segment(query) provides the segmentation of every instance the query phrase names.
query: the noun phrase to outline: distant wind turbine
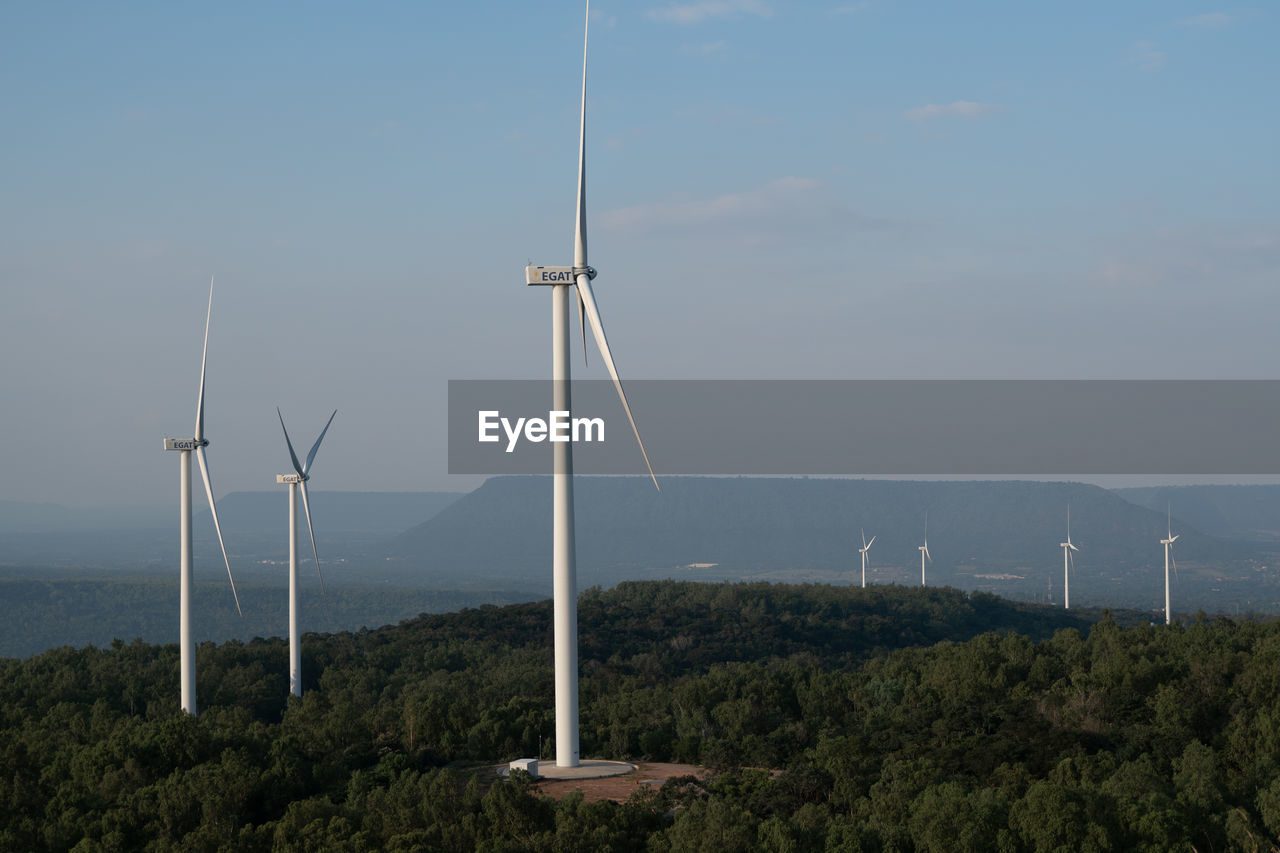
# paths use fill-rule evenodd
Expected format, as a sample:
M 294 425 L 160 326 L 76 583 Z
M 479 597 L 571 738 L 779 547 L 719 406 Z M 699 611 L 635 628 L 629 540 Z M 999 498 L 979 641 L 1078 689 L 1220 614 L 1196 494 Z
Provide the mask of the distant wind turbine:
M 192 716 L 197 714 L 195 687 L 195 647 L 191 618 L 191 599 L 193 583 L 193 553 L 191 459 L 193 450 L 198 461 L 214 525 L 222 552 L 238 614 L 242 615 L 218 519 L 205 450 L 210 443 L 204 436 L 204 409 L 208 338 L 211 316 L 213 281 L 211 277 L 194 436 L 190 439 L 165 438 L 164 445 L 165 451 L 180 451 L 180 667 L 181 709 Z
M 1180 537 L 1171 533 L 1171 504 L 1167 509 L 1167 537 L 1159 541 L 1164 547 L 1165 564 L 1164 569 L 1165 591 L 1165 606 L 1166 624 L 1170 624 L 1171 618 L 1170 577 L 1169 573 L 1171 562 L 1176 574 L 1176 562 L 1172 558 L 1172 544 Z
M 1071 542 L 1070 533 L 1070 508 L 1068 504 L 1067 513 L 1067 534 L 1066 541 L 1059 544 L 1064 550 L 1064 609 L 1069 609 L 1069 568 L 1073 568 L 1073 559 L 1072 552 L 1078 552 L 1079 548 Z
M 918 546 L 918 549 L 921 553 L 921 584 L 922 588 L 926 586 L 926 560 L 931 563 L 931 556 L 928 551 L 927 534 L 927 522 L 928 516 L 926 511 L 925 517 L 924 538 L 923 546 Z
M 280 420 L 295 473 L 290 475 L 277 475 L 277 482 L 289 484 L 289 532 L 290 554 L 289 595 L 290 689 L 294 696 L 302 696 L 300 637 L 298 623 L 299 608 L 298 603 L 299 588 L 298 577 L 297 494 L 300 489 L 322 595 L 324 591 L 323 578 L 321 573 L 309 505 L 307 486 L 310 469 L 320 445 L 336 414 L 335 410 L 308 454 L 305 464 L 300 464 L 292 445 L 279 408 L 277 413 Z
M 556 766 L 575 767 L 580 764 L 576 578 L 572 455 L 570 442 L 553 443 L 553 609 L 555 660 Z M 585 28 L 574 257 L 573 267 L 526 266 L 526 284 L 552 286 L 552 312 L 553 410 L 570 412 L 570 288 L 575 288 L 580 324 L 583 334 L 589 321 L 597 345 L 631 425 L 653 482 L 658 485 L 642 442 L 609 347 L 591 285 L 597 273 L 587 262 L 585 147 L 587 60 Z M 586 11 L 589 29 L 589 2 Z
M 868 552 L 876 537 L 874 534 L 870 542 L 866 541 L 865 530 L 863 530 L 861 538 L 862 540 L 862 546 L 859 550 L 861 555 L 862 583 L 862 588 L 866 588 L 866 573 L 868 557 Z

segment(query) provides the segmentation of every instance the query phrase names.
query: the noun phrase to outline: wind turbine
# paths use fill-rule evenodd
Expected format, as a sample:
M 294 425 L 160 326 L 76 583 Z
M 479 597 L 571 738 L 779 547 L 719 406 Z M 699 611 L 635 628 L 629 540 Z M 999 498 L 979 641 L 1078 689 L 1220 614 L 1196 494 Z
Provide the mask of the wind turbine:
M 868 556 L 868 552 L 876 537 L 874 534 L 870 542 L 865 539 L 865 530 L 863 530 L 861 538 L 862 540 L 862 546 L 859 550 L 861 557 L 862 581 L 862 588 L 866 588 L 866 572 Z
M 318 576 L 320 580 L 322 596 L 324 592 L 323 578 L 320 569 L 308 499 L 307 484 L 310 469 L 320 445 L 336 414 L 336 408 L 308 454 L 305 465 L 300 464 L 292 445 L 279 408 L 277 413 L 280 420 L 294 469 L 296 474 L 276 475 L 277 483 L 289 484 L 289 531 L 290 553 L 289 598 L 290 688 L 294 696 L 302 696 L 300 639 L 298 627 L 298 577 L 297 494 L 300 488 Z
M 1064 550 L 1064 609 L 1069 609 L 1069 567 L 1073 567 L 1073 559 L 1072 552 L 1078 552 L 1080 549 L 1071 542 L 1070 533 L 1070 509 L 1068 504 L 1067 513 L 1067 534 L 1066 541 L 1059 544 Z
M 922 545 L 917 547 L 921 554 L 921 584 L 922 588 L 926 586 L 926 560 L 931 562 L 931 556 L 929 553 L 927 543 L 927 511 L 925 517 L 925 524 L 924 541 Z
M 1170 624 L 1171 616 L 1170 582 L 1169 571 L 1171 562 L 1176 574 L 1176 562 L 1172 558 L 1172 544 L 1180 537 L 1171 533 L 1171 504 L 1167 509 L 1167 537 L 1159 541 L 1164 547 L 1165 564 L 1164 568 L 1166 624 Z
M 205 450 L 210 442 L 204 437 L 204 408 L 207 349 L 213 290 L 213 276 L 211 278 L 194 435 L 191 439 L 165 438 L 164 444 L 165 451 L 180 451 L 180 665 L 181 707 L 183 711 L 194 716 L 197 712 L 195 689 L 195 647 L 191 621 L 191 598 L 193 583 L 193 538 L 192 515 L 191 458 L 193 451 L 198 461 L 208 502 L 230 582 L 238 614 L 242 615 L 218 519 Z
M 554 442 L 553 447 L 553 609 L 555 661 L 556 761 L 557 767 L 576 767 L 580 764 L 576 577 L 572 455 L 570 442 Z M 653 482 L 658 487 L 616 368 L 590 284 L 597 272 L 587 264 L 585 144 L 587 66 L 586 35 L 589 28 L 589 1 L 584 46 L 574 257 L 573 267 L 526 266 L 526 283 L 552 286 L 552 339 L 553 411 L 571 411 L 569 309 L 570 289 L 574 287 L 585 348 L 585 325 L 589 321 L 599 350 L 629 420 Z

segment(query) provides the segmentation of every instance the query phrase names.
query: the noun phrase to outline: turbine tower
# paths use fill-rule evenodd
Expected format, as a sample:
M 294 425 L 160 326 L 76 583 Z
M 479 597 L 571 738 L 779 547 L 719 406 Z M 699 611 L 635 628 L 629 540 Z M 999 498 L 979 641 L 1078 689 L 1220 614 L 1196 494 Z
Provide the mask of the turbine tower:
M 865 537 L 865 530 L 863 530 L 861 538 L 862 540 L 862 546 L 859 550 L 861 557 L 861 565 L 862 573 L 861 584 L 862 588 L 866 588 L 866 572 L 868 556 L 868 552 L 876 537 L 874 535 L 869 543 Z
M 1064 550 L 1064 609 L 1069 609 L 1069 567 L 1073 568 L 1073 559 L 1072 552 L 1076 552 L 1080 549 L 1071 542 L 1070 533 L 1070 509 L 1068 504 L 1067 513 L 1067 534 L 1066 541 L 1059 544 Z
M 213 290 L 212 276 L 206 322 L 194 436 L 189 439 L 165 438 L 164 444 L 165 451 L 180 451 L 180 665 L 181 709 L 192 716 L 197 714 L 196 694 L 195 645 L 191 619 L 191 599 L 193 583 L 193 535 L 192 512 L 191 459 L 193 451 L 198 461 L 208 502 L 230 582 L 238 614 L 242 615 L 220 528 L 205 451 L 210 442 L 204 437 L 204 408 L 207 349 Z
M 553 609 L 555 660 L 556 760 L 557 767 L 575 767 L 579 765 L 577 609 L 572 455 L 570 442 L 554 442 L 553 447 Z M 571 412 L 569 308 L 570 288 L 575 290 L 585 352 L 585 326 L 589 321 L 597 345 L 635 435 L 650 475 L 657 488 L 657 481 L 642 442 L 610 350 L 590 283 L 596 276 L 596 271 L 588 265 L 586 221 L 585 135 L 587 64 L 585 28 L 575 232 L 574 262 L 572 267 L 526 266 L 526 284 L 552 286 L 552 337 L 553 411 Z M 589 1 L 586 10 L 589 29 Z
M 320 445 L 336 414 L 336 408 L 308 454 L 305 464 L 300 464 L 292 445 L 279 408 L 277 413 L 281 423 L 295 473 L 276 476 L 277 483 L 289 484 L 289 533 L 290 555 L 289 595 L 290 690 L 294 696 L 302 696 L 300 638 L 298 626 L 298 577 L 297 494 L 300 489 L 322 594 L 324 594 L 323 578 L 320 569 L 308 499 L 307 484 L 310 469 Z
M 923 589 L 926 585 L 926 560 L 931 562 L 931 555 L 929 554 L 927 542 L 927 513 L 926 511 L 925 518 L 924 540 L 922 546 L 918 546 L 918 549 L 921 553 L 921 585 Z
M 1169 573 L 1171 562 L 1176 573 L 1176 562 L 1172 558 L 1172 544 L 1180 537 L 1171 533 L 1171 505 L 1167 510 L 1167 537 L 1159 541 L 1164 547 L 1164 554 L 1165 606 L 1166 624 L 1170 624 L 1171 616 L 1170 578 Z

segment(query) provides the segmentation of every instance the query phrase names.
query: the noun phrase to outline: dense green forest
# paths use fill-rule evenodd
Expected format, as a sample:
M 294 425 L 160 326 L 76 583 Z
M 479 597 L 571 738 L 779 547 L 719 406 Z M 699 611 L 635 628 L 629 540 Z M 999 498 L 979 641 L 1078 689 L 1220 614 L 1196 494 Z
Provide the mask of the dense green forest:
M 553 733 L 549 603 L 491 607 L 420 618 L 386 629 L 305 638 L 305 696 L 287 701 L 286 645 L 278 639 L 198 647 L 199 718 L 177 711 L 178 648 L 118 642 L 108 648 L 60 649 L 0 665 L 0 850 L 1182 850 L 1273 849 L 1280 834 L 1280 623 L 1200 619 L 1170 626 L 1036 607 L 953 590 L 647 582 L 582 595 L 582 751 L 585 756 L 680 761 L 712 767 L 709 780 L 676 779 L 620 803 L 546 799 L 530 781 L 492 782 L 483 765 L 533 753 Z

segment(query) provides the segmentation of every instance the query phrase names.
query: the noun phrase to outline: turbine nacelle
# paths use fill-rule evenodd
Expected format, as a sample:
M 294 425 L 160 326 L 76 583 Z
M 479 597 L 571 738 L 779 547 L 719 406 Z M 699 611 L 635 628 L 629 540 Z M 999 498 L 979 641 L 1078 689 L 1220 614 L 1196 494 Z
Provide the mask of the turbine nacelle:
M 598 273 L 593 267 L 587 266 L 582 267 L 564 266 L 542 266 L 526 265 L 526 282 L 528 286 L 541 285 L 551 286 L 576 284 L 578 274 L 586 274 L 590 280 L 594 280 Z
M 164 449 L 167 451 L 192 451 L 200 448 L 209 446 L 210 443 L 208 439 L 186 439 L 164 438 Z
M 276 482 L 279 484 L 296 484 L 304 482 L 310 478 L 303 475 L 296 474 L 276 474 Z

